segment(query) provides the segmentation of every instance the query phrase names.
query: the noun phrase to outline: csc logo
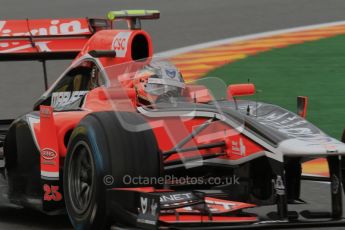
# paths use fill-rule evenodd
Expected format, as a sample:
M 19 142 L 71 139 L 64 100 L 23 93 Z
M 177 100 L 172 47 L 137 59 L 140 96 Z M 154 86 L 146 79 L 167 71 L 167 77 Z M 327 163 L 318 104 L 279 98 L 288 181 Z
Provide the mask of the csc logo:
M 124 38 L 117 38 L 114 40 L 113 47 L 114 45 L 114 50 L 125 50 L 126 48 L 127 40 Z
M 112 44 L 112 49 L 116 51 L 116 57 L 125 57 L 127 52 L 128 46 L 128 42 L 132 32 L 131 31 L 127 31 L 125 32 L 119 32 L 114 38 Z

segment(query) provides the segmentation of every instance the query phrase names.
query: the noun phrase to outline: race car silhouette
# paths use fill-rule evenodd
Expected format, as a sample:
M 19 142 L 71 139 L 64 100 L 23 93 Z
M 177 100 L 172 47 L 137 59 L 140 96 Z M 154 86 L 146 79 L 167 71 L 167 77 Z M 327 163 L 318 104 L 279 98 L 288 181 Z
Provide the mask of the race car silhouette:
M 305 119 L 306 109 L 306 98 L 300 96 L 298 115 L 278 106 L 261 102 L 241 100 L 237 97 L 255 94 L 255 86 L 250 83 L 227 86 L 218 78 L 207 78 L 187 82 L 176 66 L 169 63 L 167 59 L 153 57 L 153 46 L 149 34 L 141 29 L 141 19 L 159 19 L 160 13 L 154 10 L 111 11 L 106 19 L 79 18 L 71 19 L 12 20 L 0 21 L 0 61 L 38 60 L 43 63 L 45 85 L 47 90 L 33 107 L 33 111 L 13 120 L 0 120 L 1 171 L 8 188 L 5 194 L 12 203 L 36 209 L 48 214 L 57 214 L 66 210 L 74 227 L 78 229 L 103 229 L 111 227 L 194 229 L 217 229 L 266 227 L 340 225 L 344 223 L 342 215 L 342 185 L 341 156 L 345 154 L 345 144 L 328 136 Z M 331 212 L 304 211 L 300 213 L 288 211 L 288 204 L 300 202 L 301 163 L 319 157 L 326 157 L 329 161 L 332 207 Z M 46 72 L 46 60 L 73 59 L 71 64 L 52 86 L 48 87 Z M 276 210 L 263 218 L 250 211 L 252 207 L 276 204 Z M 129 29 L 115 29 L 117 20 L 127 20 Z

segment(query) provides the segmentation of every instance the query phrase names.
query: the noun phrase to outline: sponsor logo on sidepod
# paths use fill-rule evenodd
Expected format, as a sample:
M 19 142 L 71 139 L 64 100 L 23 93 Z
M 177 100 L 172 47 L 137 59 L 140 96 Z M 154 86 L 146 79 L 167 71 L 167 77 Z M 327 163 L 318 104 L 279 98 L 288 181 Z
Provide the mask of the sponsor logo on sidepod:
M 57 154 L 54 150 L 48 148 L 44 148 L 46 149 L 43 149 L 41 154 L 44 159 L 47 160 L 52 160 L 56 158 Z

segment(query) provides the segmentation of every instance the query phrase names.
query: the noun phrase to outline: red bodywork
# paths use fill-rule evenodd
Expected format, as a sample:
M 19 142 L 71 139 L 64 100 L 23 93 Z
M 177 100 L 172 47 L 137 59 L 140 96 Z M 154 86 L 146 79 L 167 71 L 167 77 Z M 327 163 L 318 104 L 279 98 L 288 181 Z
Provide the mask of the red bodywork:
M 91 112 L 102 111 L 136 111 L 137 103 L 135 90 L 130 76 L 121 75 L 125 72 L 134 72 L 146 63 L 133 61 L 133 55 L 135 43 L 138 38 L 146 42 L 146 57 L 153 57 L 153 48 L 150 36 L 144 30 L 119 30 L 108 28 L 91 27 L 89 19 L 60 19 L 56 20 L 12 20 L 0 22 L 0 33 L 2 44 L 0 48 L 1 53 L 18 55 L 22 53 L 26 55 L 68 52 L 79 52 L 71 66 L 87 56 L 90 51 L 97 50 L 116 50 L 116 58 L 106 57 L 95 58 L 101 65 L 102 70 L 106 72 L 111 86 L 107 88 L 100 87 L 91 91 L 86 95 L 82 111 L 53 112 L 47 119 L 45 111 L 49 111 L 49 107 L 41 107 L 41 122 L 33 124 L 35 136 L 43 155 L 45 149 L 49 148 L 56 151 L 56 159 L 63 158 L 67 155 L 66 137 L 77 125 L 81 119 Z M 222 122 L 218 121 L 213 123 L 184 147 L 190 147 L 222 140 L 226 142 L 226 147 L 217 147 L 205 150 L 197 150 L 186 153 L 182 157 L 188 157 L 215 152 L 227 152 L 220 158 L 235 160 L 260 152 L 264 149 Z M 162 119 L 148 119 L 157 138 L 160 149 L 164 152 L 172 148 L 195 129 L 208 119 L 204 118 L 183 119 L 179 117 L 171 117 Z M 205 87 L 190 84 L 185 90 L 185 94 L 200 103 L 209 101 L 213 98 Z M 58 167 L 49 167 L 41 171 L 47 170 L 58 175 Z M 165 161 L 174 161 L 180 158 L 179 154 L 174 154 Z M 237 143 L 241 143 L 242 147 L 246 148 L 244 155 Z M 127 65 L 122 63 L 132 63 Z
M 59 19 L 57 20 L 38 20 L 0 21 L 0 36 L 1 41 L 0 52 L 11 55 L 23 54 L 28 56 L 67 53 L 79 53 L 72 63 L 72 67 L 86 58 L 95 60 L 106 74 L 110 83 L 108 87 L 100 87 L 92 90 L 85 95 L 84 103 L 80 111 L 64 111 L 54 112 L 51 106 L 40 106 L 40 120 L 32 124 L 35 138 L 39 146 L 41 154 L 41 175 L 53 178 L 59 178 L 59 171 L 63 166 L 63 158 L 67 155 L 68 136 L 83 118 L 90 113 L 100 111 L 137 111 L 138 104 L 136 94 L 131 77 L 121 73 L 133 72 L 145 65 L 145 61 L 136 61 L 137 49 L 146 49 L 139 54 L 146 56 L 147 61 L 153 56 L 153 50 L 150 36 L 144 30 L 121 30 L 92 26 L 88 19 Z M 170 162 L 192 157 L 216 153 L 226 153 L 218 158 L 226 160 L 237 160 L 263 151 L 263 148 L 221 121 L 216 121 L 185 145 L 185 148 L 209 144 L 220 141 L 225 141 L 225 146 L 199 150 L 194 150 L 187 153 L 170 155 L 165 161 Z M 177 117 L 153 118 L 146 118 L 155 134 L 160 150 L 164 152 L 172 149 L 187 136 L 205 122 L 208 118 L 203 117 L 183 118 Z M 205 87 L 192 85 L 185 88 L 185 93 L 190 99 L 200 103 L 209 101 L 213 98 Z M 45 201 L 57 201 L 61 200 L 60 194 L 55 185 L 44 184 Z M 256 221 L 256 217 L 215 217 L 211 222 Z M 91 57 L 88 52 L 96 50 L 105 51 L 111 50 L 116 51 L 116 57 Z M 192 215 L 187 213 L 189 215 L 181 216 L 179 221 L 186 222 L 207 222 L 209 218 Z M 161 217 L 161 221 L 170 223 L 178 221 L 175 216 L 166 215 Z M 209 202 L 213 203 L 212 207 L 217 208 L 220 213 L 224 212 L 217 203 L 223 201 L 209 198 Z M 253 206 L 238 203 L 240 209 Z M 104 19 L 105 25 L 112 24 Z M 178 212 L 187 212 L 179 208 Z M 127 65 L 122 63 L 132 63 Z

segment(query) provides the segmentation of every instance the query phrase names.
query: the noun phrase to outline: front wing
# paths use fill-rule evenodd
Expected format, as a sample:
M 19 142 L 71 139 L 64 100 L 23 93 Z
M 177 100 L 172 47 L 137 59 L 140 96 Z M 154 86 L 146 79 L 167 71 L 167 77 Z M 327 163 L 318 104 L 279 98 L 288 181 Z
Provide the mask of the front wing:
M 345 226 L 345 219 L 322 216 L 325 213 L 319 213 L 318 219 L 314 219 L 310 213 L 310 220 L 299 220 L 290 213 L 287 219 L 273 218 L 269 219 L 260 217 L 250 212 L 250 208 L 256 207 L 252 204 L 226 200 L 226 194 L 219 191 L 205 191 L 207 190 L 187 191 L 157 190 L 150 187 L 144 188 L 114 189 L 109 189 L 107 193 L 109 204 L 110 216 L 120 216 L 128 218 L 126 223 L 121 225 L 113 225 L 111 229 L 123 229 L 124 225 L 127 230 L 130 225 L 134 229 L 244 229 L 259 228 L 266 229 L 271 228 L 275 229 L 280 228 L 291 228 L 300 227 L 305 228 L 309 227 L 334 226 Z

